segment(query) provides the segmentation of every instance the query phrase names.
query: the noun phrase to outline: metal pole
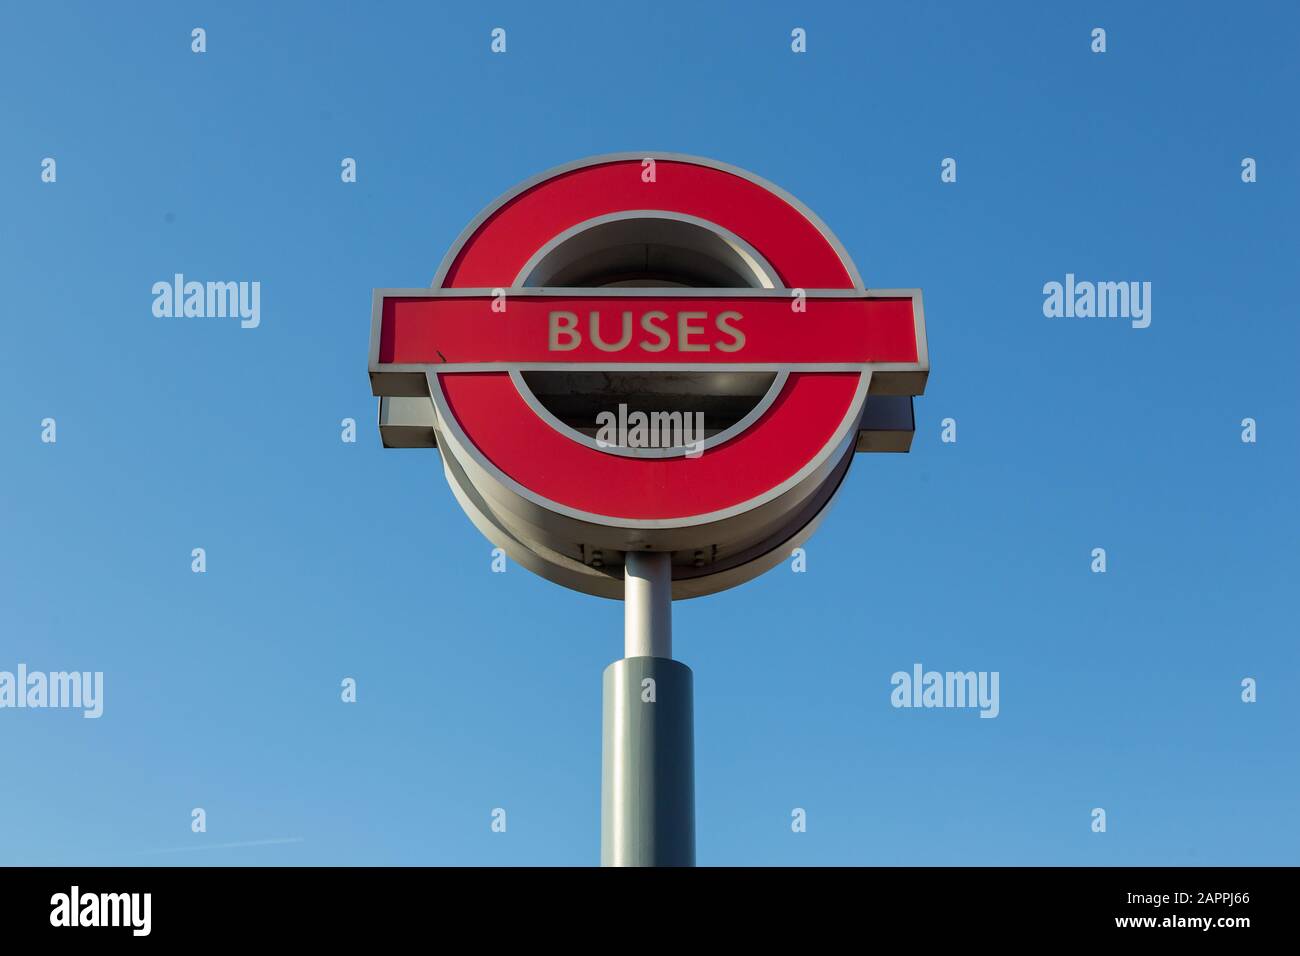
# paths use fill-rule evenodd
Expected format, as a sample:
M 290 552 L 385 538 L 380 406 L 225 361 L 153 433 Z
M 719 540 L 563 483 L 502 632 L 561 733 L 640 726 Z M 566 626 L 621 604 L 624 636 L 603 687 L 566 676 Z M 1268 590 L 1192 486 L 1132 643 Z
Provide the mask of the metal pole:
M 668 553 L 628 552 L 625 567 L 625 658 L 608 665 L 603 676 L 603 715 L 601 863 L 608 866 L 694 866 L 695 860 L 693 726 L 693 674 L 686 665 L 671 659 L 671 559 Z
M 627 552 L 625 563 L 625 658 L 652 657 L 672 659 L 671 555 L 665 552 Z

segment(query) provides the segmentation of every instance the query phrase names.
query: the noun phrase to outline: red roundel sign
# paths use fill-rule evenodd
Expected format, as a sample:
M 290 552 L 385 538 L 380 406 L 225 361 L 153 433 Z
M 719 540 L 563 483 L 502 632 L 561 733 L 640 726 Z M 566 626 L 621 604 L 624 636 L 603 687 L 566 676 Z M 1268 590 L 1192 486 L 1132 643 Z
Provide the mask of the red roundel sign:
M 559 583 L 590 593 L 622 597 L 622 559 L 628 550 L 672 551 L 674 597 L 689 597 L 733 586 L 778 563 L 810 534 L 833 496 L 855 451 L 906 451 L 912 435 L 911 397 L 923 391 L 929 366 L 919 289 L 867 290 L 843 247 L 813 213 L 784 191 L 736 167 L 676 154 L 617 154 L 584 160 L 549 171 L 509 191 L 484 210 L 455 241 L 429 289 L 379 289 L 374 292 L 369 369 L 386 446 L 437 446 L 454 493 L 481 531 L 517 561 Z

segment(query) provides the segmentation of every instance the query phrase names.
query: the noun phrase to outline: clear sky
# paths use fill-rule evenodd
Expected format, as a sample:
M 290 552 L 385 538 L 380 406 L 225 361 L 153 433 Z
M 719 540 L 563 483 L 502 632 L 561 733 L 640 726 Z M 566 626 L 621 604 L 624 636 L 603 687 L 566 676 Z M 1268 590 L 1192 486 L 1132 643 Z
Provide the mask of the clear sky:
M 749 169 L 799 196 L 840 236 L 870 286 L 923 288 L 933 369 L 910 456 L 859 455 L 831 515 L 808 545 L 806 574 L 782 566 L 743 588 L 676 606 L 675 651 L 696 673 L 698 859 L 701 864 L 1296 864 L 1298 855 L 1297 455 L 1297 13 L 1294 4 L 716 3 L 7 4 L 0 27 L 0 265 L 4 296 L 0 388 L 0 669 L 103 671 L 103 717 L 67 710 L 0 709 L 0 864 L 590 864 L 598 861 L 601 670 L 622 653 L 622 605 L 562 590 L 517 567 L 491 574 L 490 548 L 453 501 L 435 451 L 381 449 L 366 370 L 371 288 L 427 286 L 445 250 L 480 207 L 535 172 L 593 153 L 657 149 L 704 155 Z M 151 286 L 174 275 L 261 282 L 261 325 L 153 316 Z M 913 667 L 1000 672 L 1000 714 L 892 708 L 890 676 Z M 1066 277 L 1152 283 L 1151 324 L 1043 316 L 1043 285 Z M 507 30 L 507 53 L 489 52 L 491 28 Z M 341 703 L 340 680 L 357 679 L 358 703 Z M 343 417 L 360 423 L 355 445 L 339 440 Z M 358 182 L 340 182 L 342 158 L 356 158 Z M 191 53 L 192 28 L 207 29 L 207 53 Z M 1107 29 L 1107 52 L 1090 52 L 1092 28 Z M 807 54 L 790 51 L 793 28 L 807 29 Z M 191 549 L 206 549 L 207 573 L 191 573 Z M 791 832 L 791 809 L 807 810 L 807 833 Z M 943 158 L 957 159 L 957 182 L 940 182 Z M 1256 159 L 1258 182 L 1242 183 L 1242 158 Z M 42 419 L 57 420 L 57 443 L 42 443 Z M 206 810 L 207 833 L 190 832 L 194 807 Z M 1096 547 L 1106 548 L 1107 573 L 1089 571 Z M 1241 441 L 1244 417 L 1257 420 L 1257 443 Z M 495 807 L 507 810 L 507 832 L 489 829 Z M 57 181 L 41 182 L 43 158 L 56 159 Z

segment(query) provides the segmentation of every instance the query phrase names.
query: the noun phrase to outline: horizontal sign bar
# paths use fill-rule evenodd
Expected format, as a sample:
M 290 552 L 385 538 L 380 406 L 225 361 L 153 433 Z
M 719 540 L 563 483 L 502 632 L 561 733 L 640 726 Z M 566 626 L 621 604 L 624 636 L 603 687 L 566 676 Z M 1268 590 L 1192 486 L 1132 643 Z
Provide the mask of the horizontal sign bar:
M 377 366 L 429 366 L 449 371 L 516 366 L 736 366 L 845 367 L 876 364 L 915 365 L 924 354 L 923 333 L 914 294 L 869 295 L 857 290 L 811 290 L 798 299 L 788 290 L 600 289 L 533 290 L 442 290 L 376 290 Z

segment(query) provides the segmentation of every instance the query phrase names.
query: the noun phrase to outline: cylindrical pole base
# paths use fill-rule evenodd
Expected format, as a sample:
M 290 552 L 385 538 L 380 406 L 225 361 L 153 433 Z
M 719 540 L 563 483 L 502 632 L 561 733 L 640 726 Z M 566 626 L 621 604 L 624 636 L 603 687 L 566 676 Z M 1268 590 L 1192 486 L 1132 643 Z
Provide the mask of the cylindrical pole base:
M 693 717 L 693 676 L 690 669 L 678 661 L 656 657 L 632 657 L 613 662 L 603 674 L 603 739 L 601 809 L 601 864 L 607 866 L 694 866 L 695 860 Z

